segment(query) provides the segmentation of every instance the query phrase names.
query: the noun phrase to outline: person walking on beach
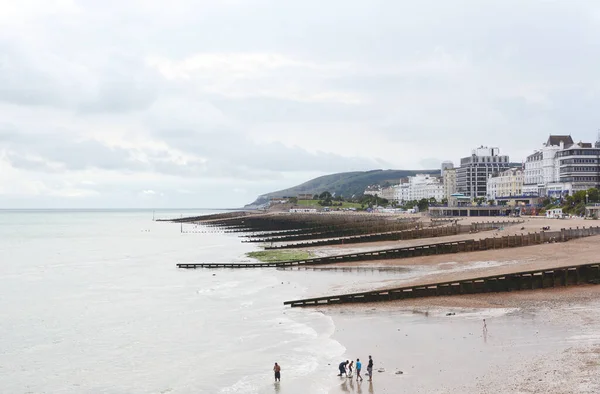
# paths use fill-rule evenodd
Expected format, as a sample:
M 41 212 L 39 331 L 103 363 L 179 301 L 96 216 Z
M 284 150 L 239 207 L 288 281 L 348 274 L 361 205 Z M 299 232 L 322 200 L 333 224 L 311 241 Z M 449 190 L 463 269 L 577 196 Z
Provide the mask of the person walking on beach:
M 357 382 L 360 377 L 361 382 L 363 379 L 361 375 L 361 373 L 362 363 L 359 361 L 361 360 L 357 358 L 356 363 L 356 364 Z
M 339 365 L 339 372 L 340 372 L 338 376 L 342 376 L 342 374 L 346 375 L 346 377 L 348 376 L 346 371 L 346 367 L 349 363 L 349 361 L 348 360 L 341 362 Z
M 277 362 L 275 362 L 273 370 L 274 372 L 275 382 L 281 381 L 280 380 L 280 373 L 281 369 Z
M 350 363 L 348 367 L 348 377 L 351 378 L 352 378 L 352 374 L 353 366 L 354 361 L 350 361 Z
M 371 356 L 372 355 L 369 355 L 369 359 L 367 369 L 367 374 L 369 377 L 369 381 L 372 381 L 373 365 L 373 360 Z

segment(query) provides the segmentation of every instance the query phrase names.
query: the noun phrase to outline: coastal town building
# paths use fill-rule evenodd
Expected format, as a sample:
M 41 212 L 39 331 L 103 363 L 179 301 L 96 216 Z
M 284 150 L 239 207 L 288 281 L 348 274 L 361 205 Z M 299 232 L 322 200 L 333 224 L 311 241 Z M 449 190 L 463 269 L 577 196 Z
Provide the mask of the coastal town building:
M 446 171 L 454 169 L 454 165 L 453 162 L 449 161 L 443 161 L 441 165 L 441 174 L 439 174 L 443 177 Z
M 394 200 L 401 203 L 405 203 L 409 201 L 434 198 L 438 201 L 441 201 L 444 197 L 444 186 L 440 177 L 428 174 L 417 174 L 417 175 L 409 177 L 400 184 L 393 187 L 395 193 Z
M 419 174 L 401 179 L 401 183 L 384 188 L 380 188 L 373 186 L 367 188 L 364 192 L 365 195 L 376 195 L 391 202 L 404 203 L 416 200 L 436 198 L 436 201 L 441 201 L 445 196 L 445 190 L 441 177 L 428 174 Z
M 524 177 L 523 169 L 517 168 L 511 168 L 493 175 L 489 175 L 487 183 L 487 200 L 495 200 L 499 197 L 504 197 L 521 196 L 523 187 Z
M 381 191 L 381 193 L 380 197 L 389 201 L 395 201 L 396 199 L 396 192 L 395 190 L 396 188 L 392 186 L 392 187 L 383 188 Z
M 551 135 L 541 149 L 528 156 L 525 163 L 525 174 L 523 190 L 523 194 L 527 195 L 545 197 L 563 197 L 578 191 L 600 186 L 600 136 L 595 144 L 579 142 L 575 144 L 571 136 L 563 135 Z
M 569 184 L 571 193 L 596 187 L 600 187 L 600 135 L 594 146 L 590 143 L 578 143 L 557 152 L 556 157 L 558 161 L 559 173 L 559 182 L 563 184 Z
M 524 179 L 523 194 L 530 196 L 539 196 L 544 197 L 548 196 L 555 197 L 559 197 L 570 193 L 572 185 L 563 183 L 560 180 L 559 162 L 556 154 L 563 149 L 571 147 L 574 143 L 571 135 L 550 135 L 548 139 L 543 145 L 542 149 L 536 151 L 527 157 L 524 166 Z
M 382 189 L 379 185 L 376 185 L 372 186 L 368 186 L 363 193 L 364 195 L 381 196 L 382 190 Z
M 487 193 L 487 182 L 488 178 L 491 174 L 498 173 L 507 169 L 511 166 L 508 155 L 500 155 L 499 148 L 495 147 L 490 148 L 482 146 L 473 150 L 471 156 L 462 158 L 460 167 L 456 171 L 456 178 L 457 192 L 472 198 L 486 197 Z
M 444 191 L 444 198 L 450 201 L 450 197 L 457 192 L 456 177 L 456 169 L 454 168 L 444 170 L 443 173 L 442 179 Z

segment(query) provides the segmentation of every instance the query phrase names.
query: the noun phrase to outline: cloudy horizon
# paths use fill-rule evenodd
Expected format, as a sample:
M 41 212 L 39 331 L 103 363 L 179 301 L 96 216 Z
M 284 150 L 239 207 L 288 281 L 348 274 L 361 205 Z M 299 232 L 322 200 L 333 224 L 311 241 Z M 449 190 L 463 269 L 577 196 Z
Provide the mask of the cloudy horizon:
M 550 134 L 571 134 L 575 141 L 595 142 L 600 124 L 600 86 L 596 77 L 600 58 L 600 4 L 590 1 L 560 2 L 482 1 L 374 1 L 284 2 L 272 0 L 157 1 L 0 0 L 0 208 L 237 207 L 253 201 L 258 195 L 296 185 L 318 176 L 336 172 L 381 169 L 436 169 L 445 160 L 457 162 L 479 145 L 496 146 L 516 163 L 540 147 Z

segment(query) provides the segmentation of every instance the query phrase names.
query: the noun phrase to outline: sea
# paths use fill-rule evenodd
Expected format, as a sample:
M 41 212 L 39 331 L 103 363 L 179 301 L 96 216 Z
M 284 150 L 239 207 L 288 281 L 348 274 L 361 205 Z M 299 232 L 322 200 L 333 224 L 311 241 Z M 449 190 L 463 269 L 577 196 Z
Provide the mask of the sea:
M 284 306 L 282 301 L 309 296 L 307 282 L 311 283 L 310 295 L 319 290 L 323 292 L 345 277 L 343 273 L 282 272 L 275 269 L 220 270 L 202 269 L 193 270 L 177 269 L 176 264 L 182 262 L 239 262 L 251 260 L 244 254 L 259 248 L 255 244 L 243 243 L 237 235 L 190 224 L 183 225 L 152 220 L 216 213 L 208 210 L 39 210 L 17 211 L 3 210 L 0 214 L 0 393 L 222 393 L 327 393 L 337 364 L 346 348 L 331 337 L 335 327 L 330 317 L 318 311 Z M 282 367 L 282 384 L 274 384 L 272 368 L 277 361 Z

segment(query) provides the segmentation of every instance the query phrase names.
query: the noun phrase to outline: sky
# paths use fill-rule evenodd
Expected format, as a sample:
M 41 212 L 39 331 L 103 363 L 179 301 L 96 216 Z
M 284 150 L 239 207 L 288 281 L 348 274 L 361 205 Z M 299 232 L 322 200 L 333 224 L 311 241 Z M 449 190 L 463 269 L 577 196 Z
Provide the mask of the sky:
M 600 125 L 600 1 L 457 0 L 453 1 L 263 0 L 100 0 L 0 0 L 0 208 L 92 208 L 239 207 L 254 200 L 258 195 L 298 184 L 314 177 L 335 172 L 380 169 L 433 169 L 446 159 L 456 163 L 478 146 L 496 146 L 517 163 L 542 145 L 550 134 L 572 134 L 574 141 L 594 142 Z

